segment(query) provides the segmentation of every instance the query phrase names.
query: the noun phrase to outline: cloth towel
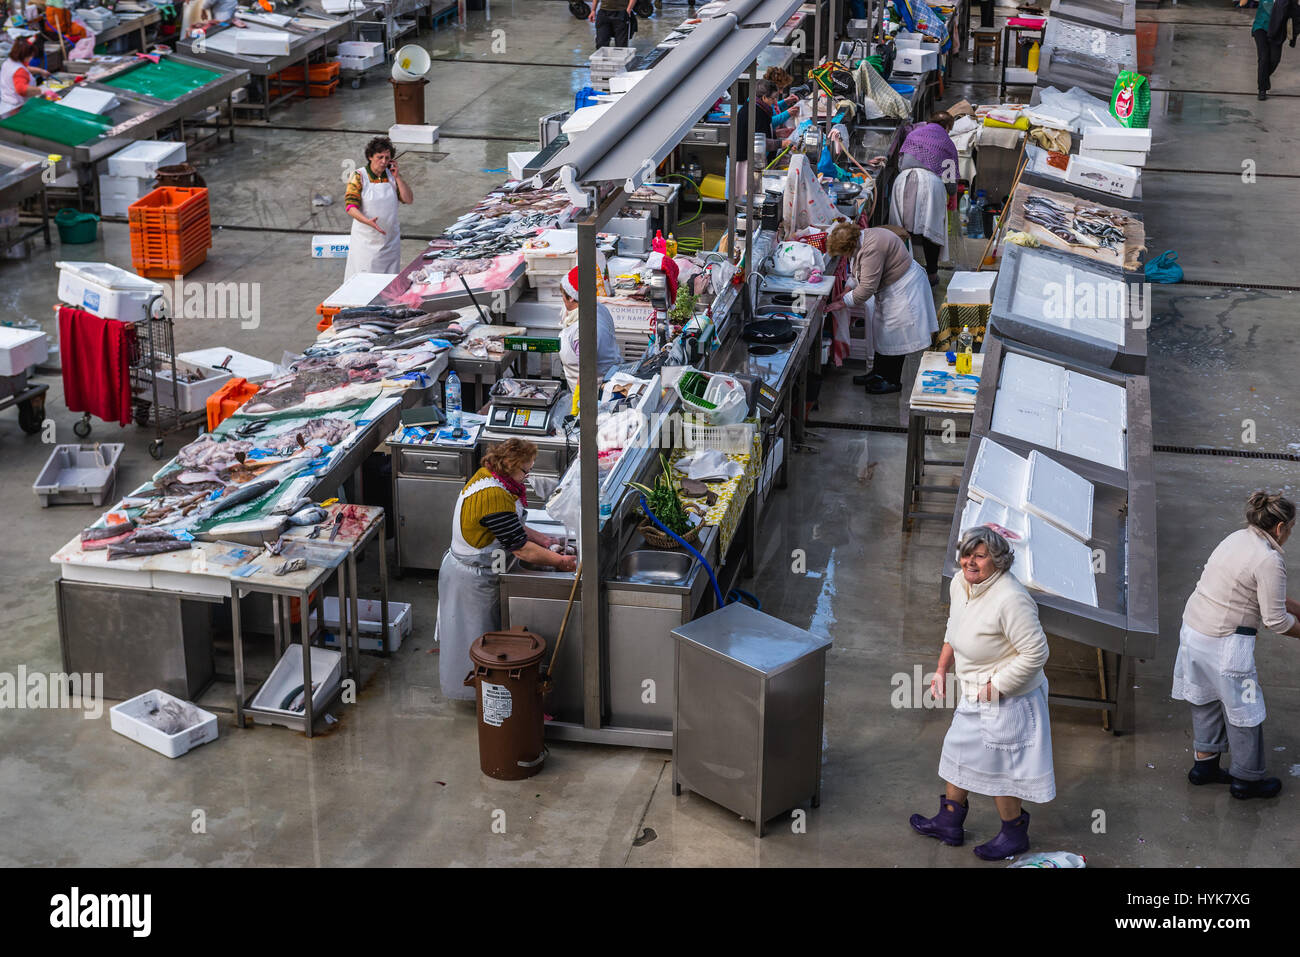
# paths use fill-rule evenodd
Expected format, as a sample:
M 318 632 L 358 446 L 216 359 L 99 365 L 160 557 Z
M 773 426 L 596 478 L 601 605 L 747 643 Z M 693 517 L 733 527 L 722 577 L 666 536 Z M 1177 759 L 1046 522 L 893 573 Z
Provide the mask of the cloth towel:
M 920 235 L 941 247 L 940 260 L 947 259 L 948 233 L 947 194 L 942 181 L 930 171 L 917 167 L 900 171 L 892 189 L 889 218 L 891 224 L 901 226 L 913 235 Z
M 137 353 L 135 324 L 128 322 L 106 319 L 80 309 L 61 306 L 59 312 L 60 350 L 66 407 L 73 412 L 88 413 L 107 422 L 116 421 L 125 426 L 132 421 L 132 397 L 129 371 L 132 359 Z

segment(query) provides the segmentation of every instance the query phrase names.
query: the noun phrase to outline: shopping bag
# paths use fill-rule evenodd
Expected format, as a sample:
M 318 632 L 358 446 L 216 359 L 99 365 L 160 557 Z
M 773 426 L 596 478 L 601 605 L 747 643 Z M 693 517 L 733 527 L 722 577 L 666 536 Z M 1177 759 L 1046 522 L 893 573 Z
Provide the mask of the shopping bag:
M 1123 126 L 1130 128 L 1148 128 L 1151 103 L 1149 80 L 1142 74 L 1126 70 L 1120 72 L 1114 85 L 1110 106 L 1110 113 L 1116 117 Z
M 1155 283 L 1178 283 L 1182 281 L 1184 276 L 1183 268 L 1177 263 L 1178 255 L 1177 251 L 1167 250 L 1145 265 L 1144 272 L 1148 280 Z

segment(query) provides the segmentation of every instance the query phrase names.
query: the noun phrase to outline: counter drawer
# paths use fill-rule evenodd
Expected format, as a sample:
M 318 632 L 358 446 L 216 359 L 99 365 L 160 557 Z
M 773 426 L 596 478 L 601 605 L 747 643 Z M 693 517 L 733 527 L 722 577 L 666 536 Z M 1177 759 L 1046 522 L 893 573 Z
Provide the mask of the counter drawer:
M 564 458 L 564 450 L 556 449 L 539 448 L 532 471 L 544 475 L 561 475 L 567 467 Z
M 453 477 L 468 478 L 462 467 L 462 454 L 454 451 L 430 451 L 402 449 L 399 456 L 398 469 L 400 474 L 407 475 Z
M 683 139 L 685 143 L 708 144 L 720 145 L 723 140 L 723 131 L 728 127 L 708 125 L 698 125 L 688 130 Z

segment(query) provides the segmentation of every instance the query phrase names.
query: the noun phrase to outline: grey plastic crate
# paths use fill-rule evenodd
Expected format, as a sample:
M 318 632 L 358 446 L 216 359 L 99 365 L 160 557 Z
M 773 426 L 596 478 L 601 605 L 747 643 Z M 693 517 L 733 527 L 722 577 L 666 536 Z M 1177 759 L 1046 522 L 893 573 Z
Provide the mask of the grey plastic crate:
M 39 498 L 42 508 L 54 504 L 90 504 L 101 507 L 111 493 L 115 480 L 117 462 L 124 448 L 123 443 L 93 443 L 89 444 L 62 444 L 55 447 L 33 486 L 33 490 Z

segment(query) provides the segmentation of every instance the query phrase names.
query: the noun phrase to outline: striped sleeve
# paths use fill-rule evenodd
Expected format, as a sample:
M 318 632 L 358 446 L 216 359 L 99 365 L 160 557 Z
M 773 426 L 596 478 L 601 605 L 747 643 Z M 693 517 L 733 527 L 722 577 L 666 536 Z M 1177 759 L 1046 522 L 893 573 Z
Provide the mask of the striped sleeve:
M 362 203 L 362 186 L 361 173 L 359 170 L 354 172 L 351 178 L 349 179 L 345 193 L 345 209 L 355 207 L 360 208 Z
M 480 519 L 480 523 L 487 528 L 506 550 L 513 552 L 523 547 L 528 541 L 524 527 L 517 513 L 513 511 L 492 513 L 484 516 Z

